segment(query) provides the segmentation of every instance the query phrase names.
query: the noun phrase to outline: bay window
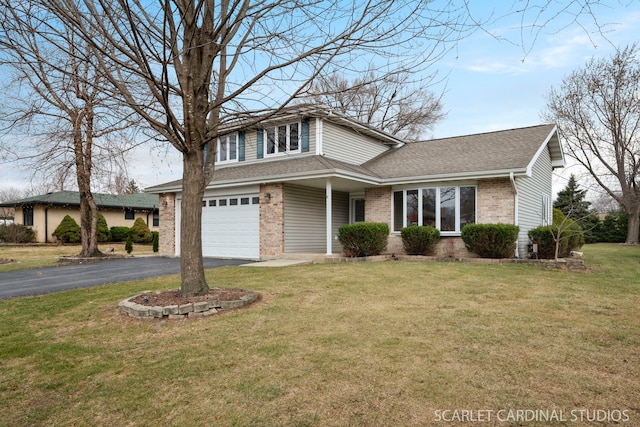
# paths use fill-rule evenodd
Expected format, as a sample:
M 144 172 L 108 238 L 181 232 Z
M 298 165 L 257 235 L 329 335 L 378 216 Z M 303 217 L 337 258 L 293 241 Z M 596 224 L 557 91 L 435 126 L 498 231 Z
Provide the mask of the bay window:
M 410 189 L 395 191 L 393 197 L 394 231 L 398 232 L 404 227 L 414 225 L 426 225 L 438 228 L 443 235 L 459 234 L 464 225 L 476 222 L 476 186 L 442 186 Z

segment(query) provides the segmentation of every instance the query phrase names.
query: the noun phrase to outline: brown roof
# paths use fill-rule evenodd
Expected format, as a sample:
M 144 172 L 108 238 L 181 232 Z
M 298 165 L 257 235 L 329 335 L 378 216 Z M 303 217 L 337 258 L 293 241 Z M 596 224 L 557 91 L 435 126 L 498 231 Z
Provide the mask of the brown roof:
M 386 152 L 362 165 L 373 173 L 386 179 L 449 175 L 462 175 L 482 172 L 515 171 L 526 170 L 540 148 L 550 135 L 555 125 L 541 125 L 531 127 L 472 135 L 448 138 L 406 144 L 400 148 Z

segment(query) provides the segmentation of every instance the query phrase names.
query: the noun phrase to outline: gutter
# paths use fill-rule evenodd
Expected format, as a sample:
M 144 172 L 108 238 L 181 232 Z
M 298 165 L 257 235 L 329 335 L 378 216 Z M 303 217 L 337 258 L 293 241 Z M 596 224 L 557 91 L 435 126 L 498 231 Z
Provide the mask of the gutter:
M 514 225 L 519 226 L 519 214 L 518 216 L 519 208 L 519 196 L 517 186 L 515 180 L 514 173 L 510 171 L 510 180 L 515 194 L 514 199 Z M 516 244 L 515 254 L 515 258 L 519 258 L 519 248 Z

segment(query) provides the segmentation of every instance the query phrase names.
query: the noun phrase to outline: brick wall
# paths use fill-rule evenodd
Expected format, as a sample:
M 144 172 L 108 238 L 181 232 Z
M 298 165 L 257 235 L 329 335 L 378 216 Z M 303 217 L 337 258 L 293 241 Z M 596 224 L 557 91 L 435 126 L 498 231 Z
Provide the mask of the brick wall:
M 164 193 L 159 195 L 159 254 L 166 256 L 175 256 L 175 237 L 176 217 L 175 208 L 176 210 L 175 193 Z
M 515 216 L 514 213 L 515 205 L 514 207 L 515 195 L 511 182 L 508 178 L 482 180 L 478 182 L 478 223 L 500 223 L 513 224 Z
M 365 189 L 365 222 L 378 222 L 387 223 L 392 228 L 391 219 L 391 187 L 387 186 L 385 187 L 377 187 Z
M 284 250 L 284 184 L 262 184 L 260 187 L 260 255 L 261 259 L 272 259 L 282 257 Z

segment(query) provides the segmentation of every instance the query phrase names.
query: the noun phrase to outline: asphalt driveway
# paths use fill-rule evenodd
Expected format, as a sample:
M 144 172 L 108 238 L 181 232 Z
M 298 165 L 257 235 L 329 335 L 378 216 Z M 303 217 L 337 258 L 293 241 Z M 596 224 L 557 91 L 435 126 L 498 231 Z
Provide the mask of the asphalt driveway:
M 137 258 L 116 259 L 83 264 L 74 264 L 6 272 L 0 272 L 0 299 L 24 296 L 39 295 L 59 291 L 78 288 L 82 288 L 173 274 L 178 274 L 180 270 L 180 259 L 165 257 L 140 257 Z M 250 262 L 245 260 L 204 258 L 204 265 L 205 269 L 234 265 L 246 264 Z

